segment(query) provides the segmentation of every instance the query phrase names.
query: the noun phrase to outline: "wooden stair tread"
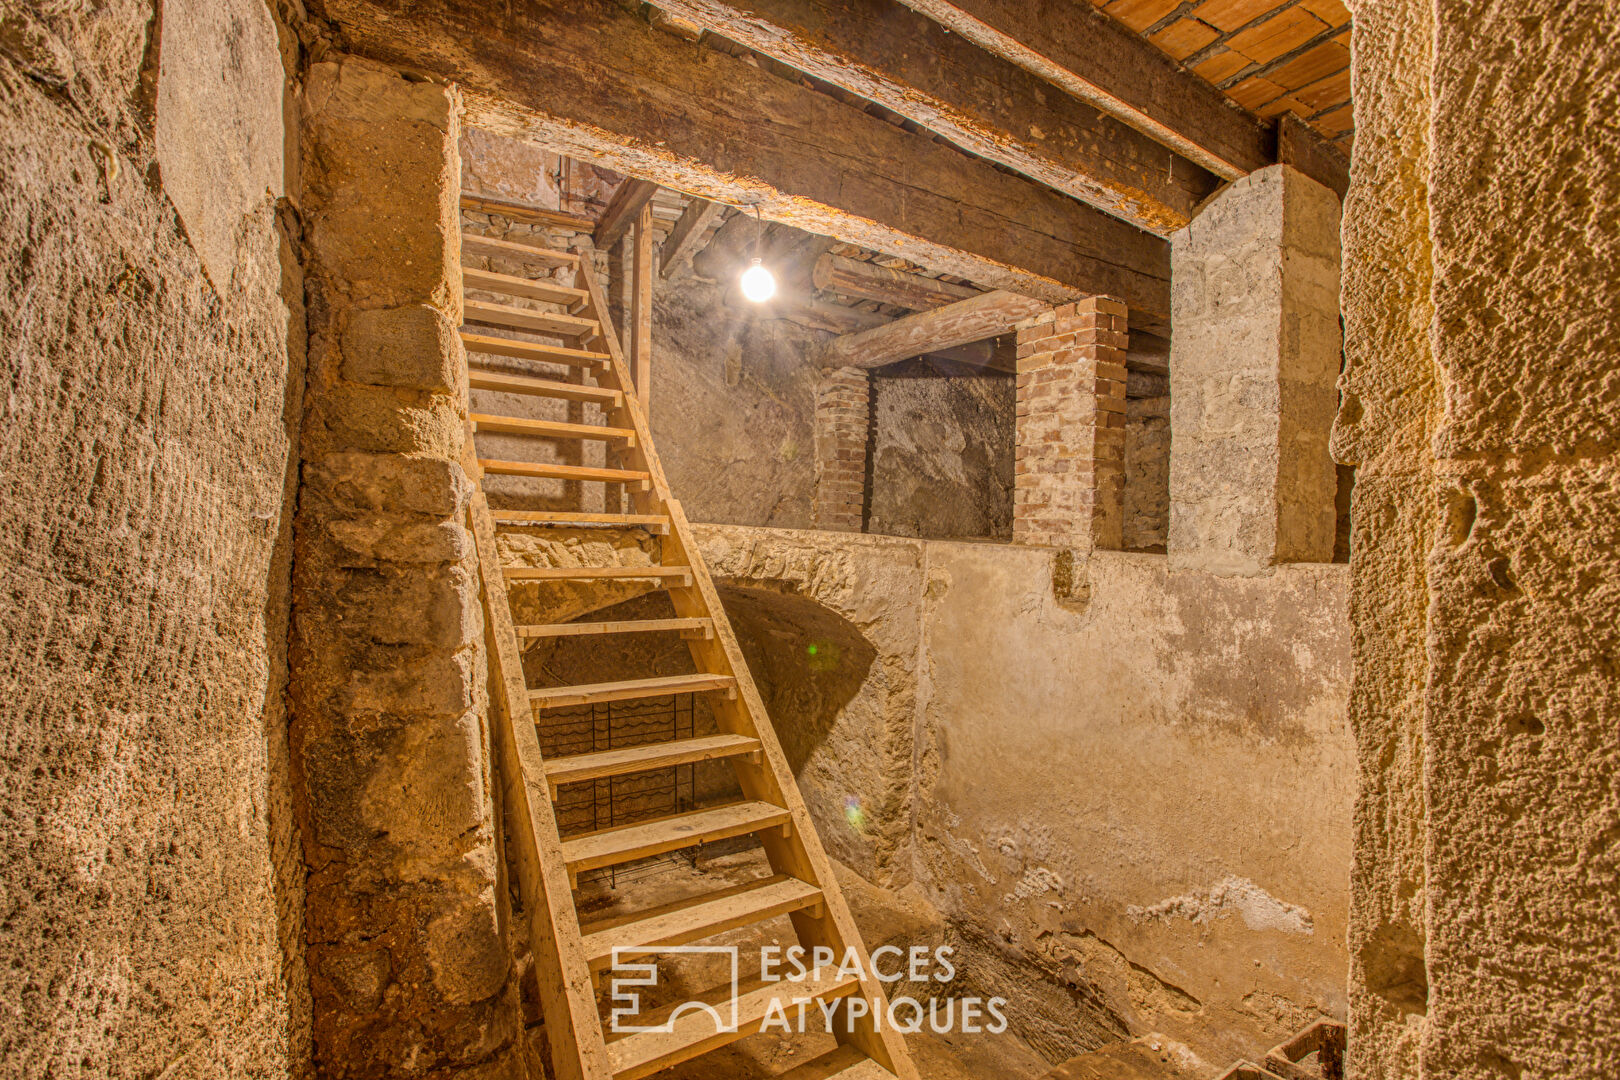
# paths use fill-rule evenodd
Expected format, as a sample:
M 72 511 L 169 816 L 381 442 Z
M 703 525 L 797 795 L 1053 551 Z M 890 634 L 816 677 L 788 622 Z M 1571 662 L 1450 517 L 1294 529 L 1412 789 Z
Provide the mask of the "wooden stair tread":
M 470 254 L 519 259 L 550 267 L 563 266 L 578 266 L 578 256 L 570 253 L 463 232 L 462 237 L 462 254 Z
M 610 967 L 616 960 L 630 959 L 656 953 L 660 948 L 688 943 L 814 906 L 823 900 L 820 888 L 786 875 L 777 875 L 604 922 L 581 927 L 589 964 L 594 968 Z
M 553 785 L 559 785 L 756 752 L 760 749 L 760 740 L 747 736 L 724 733 L 715 735 L 652 743 L 633 747 L 547 758 L 545 764 L 546 780 Z
M 674 1020 L 669 1031 L 642 1031 L 609 1041 L 607 1047 L 614 1080 L 635 1080 L 758 1032 L 778 1001 L 780 1010 L 793 1017 L 799 1003 L 847 996 L 859 989 L 858 979 L 812 972 L 804 981 L 754 984 L 736 996 L 736 1030 L 720 1031 L 714 1017 L 702 1010 L 690 1009 Z M 722 1019 L 731 1020 L 729 987 L 723 999 L 714 1003 Z M 638 1022 L 646 1026 L 658 1026 L 663 1018 L 657 1013 Z
M 462 329 L 459 333 L 465 347 L 469 351 L 549 363 L 591 368 L 604 367 L 609 360 L 607 354 L 581 349 L 479 334 Z
M 535 567 L 508 567 L 503 568 L 502 573 L 507 581 L 543 581 L 645 579 L 679 579 L 689 583 L 692 569 L 686 566 Z
M 713 619 L 698 617 L 678 617 L 676 618 L 542 624 L 519 624 L 514 627 L 519 638 L 566 637 L 645 632 L 712 630 Z
M 844 1044 L 825 1054 L 776 1076 L 772 1080 L 852 1080 L 892 1080 L 894 1075 L 855 1046 Z
M 570 872 L 579 872 L 622 863 L 712 841 L 727 839 L 786 824 L 792 819 L 787 809 L 766 802 L 746 801 L 593 832 L 562 840 L 562 852 Z
M 463 306 L 464 322 L 489 324 L 516 329 L 574 337 L 590 336 L 600 333 L 600 324 L 594 320 L 580 317 L 482 301 L 466 300 Z
M 640 484 L 644 485 L 650 481 L 650 474 L 644 471 L 538 462 L 527 462 L 490 459 L 479 459 L 478 464 L 485 473 L 555 479 Z
M 668 532 L 670 523 L 668 516 L 645 514 L 617 514 L 567 511 L 528 511 L 491 509 L 491 515 L 495 523 L 523 527 L 550 527 L 554 526 L 581 527 L 595 526 L 621 528 L 640 528 L 661 534 Z
M 623 393 L 615 389 L 576 384 L 470 366 L 469 371 L 469 384 L 471 389 L 540 396 L 597 403 L 605 408 L 617 408 L 623 405 Z
M 532 279 L 470 268 L 462 270 L 464 288 L 493 292 L 570 306 L 584 302 L 587 295 L 584 290 L 561 285 L 554 282 Z
M 691 674 L 545 688 L 530 688 L 529 695 L 531 703 L 535 708 L 551 708 L 618 700 L 625 700 L 713 690 L 731 690 L 737 682 L 733 676 L 709 674 Z
M 633 429 L 474 413 L 467 418 L 477 429 L 497 433 L 518 434 L 561 439 L 622 440 L 633 446 L 635 437 Z

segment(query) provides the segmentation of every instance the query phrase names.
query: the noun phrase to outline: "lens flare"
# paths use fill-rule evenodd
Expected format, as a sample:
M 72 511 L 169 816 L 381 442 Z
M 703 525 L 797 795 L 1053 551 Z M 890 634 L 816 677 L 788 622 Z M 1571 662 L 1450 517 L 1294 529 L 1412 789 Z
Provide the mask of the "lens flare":
M 847 823 L 858 833 L 864 835 L 866 831 L 866 817 L 857 797 L 849 796 L 844 799 L 844 812 Z

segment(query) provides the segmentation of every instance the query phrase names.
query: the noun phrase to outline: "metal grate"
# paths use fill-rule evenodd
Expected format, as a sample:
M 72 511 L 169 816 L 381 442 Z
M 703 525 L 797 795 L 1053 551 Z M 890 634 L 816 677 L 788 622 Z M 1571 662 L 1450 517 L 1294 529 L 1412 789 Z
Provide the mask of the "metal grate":
M 662 698 L 603 703 L 547 711 L 537 725 L 542 752 L 546 756 L 565 756 L 638 746 L 694 736 L 694 694 L 683 694 Z M 695 809 L 695 764 L 685 764 L 646 772 L 563 785 L 555 805 L 559 829 L 563 838 L 648 819 L 665 817 Z M 679 863 L 695 864 L 695 847 L 581 874 L 582 882 L 604 882 L 610 887 L 657 873 Z

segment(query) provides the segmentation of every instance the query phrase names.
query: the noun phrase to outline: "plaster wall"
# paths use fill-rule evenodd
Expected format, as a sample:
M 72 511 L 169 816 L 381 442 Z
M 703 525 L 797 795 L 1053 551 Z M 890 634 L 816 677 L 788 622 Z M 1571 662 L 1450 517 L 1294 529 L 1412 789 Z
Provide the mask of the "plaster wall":
M 875 646 L 866 683 L 884 693 L 880 710 L 865 685 L 819 737 L 818 758 L 798 775 L 828 847 L 882 885 L 919 884 L 946 918 L 965 959 L 963 983 L 1008 996 L 1021 1034 L 1054 1061 L 1128 1035 L 1158 1032 L 1212 1068 L 1261 1052 L 1317 1015 L 1343 1016 L 1353 749 L 1342 718 L 1348 689 L 1347 570 L 1333 565 L 1296 565 L 1248 579 L 1168 570 L 1163 556 L 1100 552 L 1084 559 L 1051 549 L 705 526 L 696 529 L 715 575 L 735 585 L 770 583 L 830 607 Z M 787 741 L 800 718 L 791 709 L 772 712 Z
M 93 4 L 8 3 L 0 13 L 0 359 L 6 391 L 0 406 L 0 805 L 0 908 L 8 949 L 0 974 L 0 1070 L 18 1076 L 284 1077 L 308 1069 L 309 1015 L 303 970 L 302 867 L 290 805 L 284 707 L 290 491 L 303 370 L 302 284 L 298 271 L 296 194 L 284 183 L 284 70 L 277 25 L 262 0 L 170 0 L 158 27 L 151 2 L 116 0 Z

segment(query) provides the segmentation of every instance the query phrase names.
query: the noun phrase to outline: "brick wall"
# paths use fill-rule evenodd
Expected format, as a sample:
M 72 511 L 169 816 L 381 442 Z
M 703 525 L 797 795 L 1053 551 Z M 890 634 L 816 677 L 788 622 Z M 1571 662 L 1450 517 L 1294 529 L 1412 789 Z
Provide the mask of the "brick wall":
M 870 410 L 869 374 L 862 368 L 840 368 L 825 374 L 816 391 L 814 424 L 815 482 L 812 511 L 814 527 L 822 530 L 863 532 L 863 508 L 865 501 Z
M 1017 333 L 1016 449 L 1013 542 L 1093 550 L 1122 548 L 1127 310 L 1123 301 L 1098 296 L 1064 305 L 1022 326 Z

